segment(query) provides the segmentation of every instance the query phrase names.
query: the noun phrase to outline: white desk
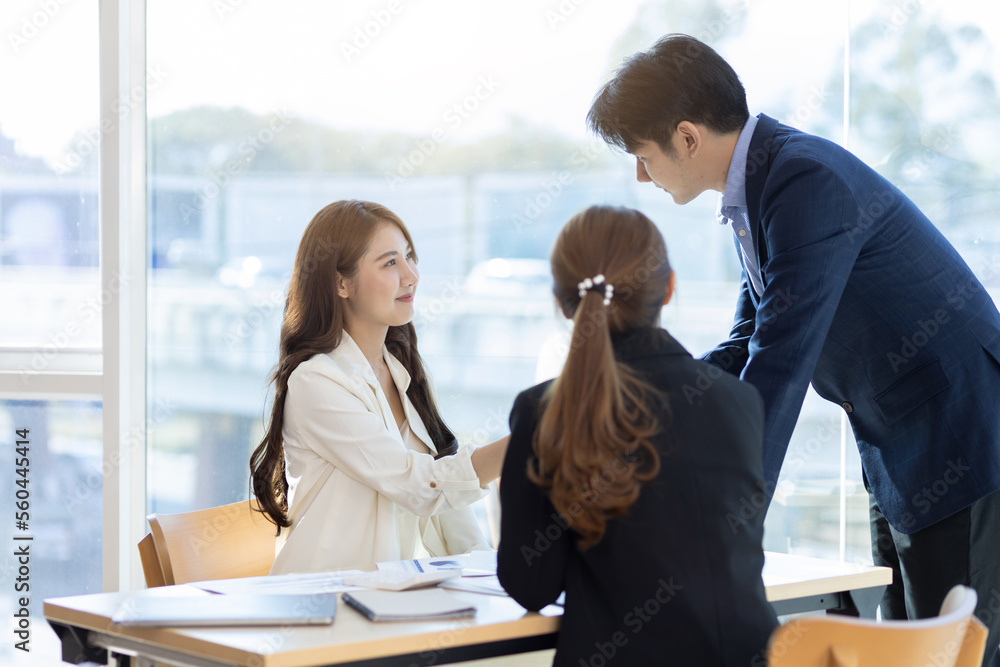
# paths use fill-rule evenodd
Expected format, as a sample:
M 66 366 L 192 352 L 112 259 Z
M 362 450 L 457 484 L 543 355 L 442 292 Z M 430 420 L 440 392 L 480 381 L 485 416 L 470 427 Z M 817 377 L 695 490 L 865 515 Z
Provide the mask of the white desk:
M 875 613 L 885 588 L 892 580 L 891 569 L 794 555 L 766 552 L 763 574 L 767 598 L 779 616 L 807 611 L 823 610 L 875 619 Z
M 475 600 L 480 610 L 473 619 L 411 623 L 372 623 L 342 603 L 332 627 L 243 628 L 205 629 L 121 628 L 110 623 L 110 616 L 129 596 L 163 596 L 192 591 L 181 585 L 131 592 L 95 594 L 45 600 L 44 613 L 63 643 L 63 660 L 75 664 L 87 660 L 106 664 L 110 656 L 127 666 L 136 657 L 141 667 L 151 659 L 198 667 L 238 665 L 249 667 L 311 667 L 321 665 L 359 665 L 367 667 L 409 667 L 413 665 L 434 665 L 549 648 L 555 645 L 562 608 L 552 605 L 537 613 L 528 613 L 510 598 L 451 592 Z M 767 595 L 779 615 L 812 609 L 839 610 L 866 613 L 870 600 L 877 601 L 892 575 L 887 568 L 867 567 L 809 558 L 768 553 L 764 573 Z

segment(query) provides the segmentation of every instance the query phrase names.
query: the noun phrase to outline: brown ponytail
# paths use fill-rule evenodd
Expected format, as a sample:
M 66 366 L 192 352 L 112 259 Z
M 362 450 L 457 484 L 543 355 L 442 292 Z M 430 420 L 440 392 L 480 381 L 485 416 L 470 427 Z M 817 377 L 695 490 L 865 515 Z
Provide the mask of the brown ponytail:
M 583 550 L 601 541 L 610 518 L 624 515 L 638 497 L 643 482 L 654 478 L 660 467 L 659 455 L 649 439 L 663 428 L 653 411 L 658 397 L 656 391 L 614 357 L 611 335 L 637 328 L 655 326 L 671 272 L 662 236 L 646 215 L 628 208 L 592 207 L 573 217 L 562 230 L 550 255 L 556 296 L 565 314 L 574 314 L 574 325 L 568 355 L 563 369 L 542 399 L 542 414 L 532 442 L 536 458 L 529 466 L 528 478 L 548 491 L 554 507 L 581 537 L 579 545 Z M 579 282 L 602 274 L 607 284 L 614 285 L 614 295 L 607 306 L 603 290 L 579 292 Z
M 296 255 L 282 322 L 278 363 L 271 377 L 274 393 L 271 415 L 264 437 L 250 457 L 251 488 L 264 514 L 279 528 L 289 526 L 282 430 L 289 377 L 299 364 L 317 354 L 330 352 L 340 344 L 344 327 L 344 308 L 334 288 L 338 276 L 352 278 L 378 227 L 387 223 L 396 225 L 413 248 L 412 238 L 401 219 L 386 207 L 366 201 L 346 200 L 328 205 L 316 214 L 305 230 Z M 416 337 L 412 323 L 388 329 L 386 347 L 403 365 L 412 378 L 407 395 L 427 429 L 440 456 L 454 453 L 457 449 L 455 438 L 439 414 L 416 345 Z

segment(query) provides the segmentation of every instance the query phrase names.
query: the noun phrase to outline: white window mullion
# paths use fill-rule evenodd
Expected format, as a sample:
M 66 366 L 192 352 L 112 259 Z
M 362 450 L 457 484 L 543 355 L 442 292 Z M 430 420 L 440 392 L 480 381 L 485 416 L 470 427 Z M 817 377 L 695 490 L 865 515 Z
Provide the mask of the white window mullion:
M 142 585 L 136 545 L 145 530 L 145 264 L 145 9 L 142 0 L 102 0 L 100 7 L 100 92 L 101 122 L 100 172 L 101 284 L 107 293 L 103 313 L 103 393 L 103 590 L 125 590 Z
M 146 437 L 148 430 L 146 382 L 147 302 L 147 150 L 146 135 L 147 119 L 145 102 L 147 89 L 146 26 L 145 0 L 131 0 L 129 12 L 129 35 L 128 48 L 130 68 L 128 95 L 132 110 L 128 118 L 131 141 L 124 174 L 129 188 L 128 242 L 125 246 L 132 279 L 128 293 L 129 304 L 127 374 L 131 399 L 126 442 L 131 450 L 130 482 L 123 515 L 130 529 L 126 551 L 131 555 L 128 575 L 133 589 L 145 586 L 137 545 L 146 532 Z

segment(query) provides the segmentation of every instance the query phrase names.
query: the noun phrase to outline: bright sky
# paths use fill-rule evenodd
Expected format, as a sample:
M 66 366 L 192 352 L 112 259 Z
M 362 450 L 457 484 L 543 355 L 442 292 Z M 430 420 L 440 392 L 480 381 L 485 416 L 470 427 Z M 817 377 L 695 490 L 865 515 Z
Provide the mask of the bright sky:
M 365 127 L 422 133 L 445 124 L 445 115 L 454 104 L 477 105 L 454 134 L 487 132 L 502 126 L 507 115 L 530 116 L 576 134 L 584 134 L 583 115 L 597 87 L 608 77 L 610 47 L 633 19 L 642 0 L 513 0 L 487 4 L 453 0 L 380 0 L 361 2 L 282 2 L 259 0 L 148 0 L 148 67 L 154 72 L 147 110 L 154 117 L 199 104 L 243 107 L 265 114 L 280 109 L 342 127 Z M 19 141 L 19 149 L 33 154 L 58 155 L 74 131 L 97 124 L 97 75 L 96 2 L 70 1 L 36 30 L 32 20 L 43 16 L 38 0 L 5 0 L 0 13 L 0 85 L 5 92 L 0 107 L 0 130 Z
M 192 99 L 219 105 L 238 103 L 263 113 L 280 107 L 336 125 L 425 132 L 440 124 L 449 107 L 479 93 L 469 126 L 498 128 L 507 114 L 520 114 L 564 126 L 571 117 L 582 129 L 582 117 L 568 112 L 587 103 L 606 74 L 611 44 L 631 22 L 642 0 L 585 1 L 560 1 L 516 0 L 488 3 L 459 0 L 379 0 L 364 2 L 314 2 L 280 3 L 289 16 L 276 22 L 273 8 L 276 3 L 247 1 L 221 18 L 201 0 L 150 3 L 150 60 L 174 52 L 168 63 L 172 79 L 161 93 L 150 96 L 150 114 L 159 115 L 189 105 Z M 185 43 L 195 45 L 180 57 L 172 43 L 178 33 L 187 33 Z
M 403 131 L 427 135 L 436 128 L 446 128 L 450 139 L 463 140 L 499 129 L 511 115 L 526 117 L 574 136 L 585 137 L 584 117 L 592 97 L 624 53 L 613 53 L 618 40 L 634 19 L 643 0 L 510 0 L 488 3 L 459 0 L 372 0 L 345 2 L 289 0 L 148 0 L 149 115 L 158 116 L 196 105 L 241 106 L 264 114 L 283 110 L 337 127 Z M 90 0 L 5 0 L 0 11 L 0 129 L 25 152 L 58 160 L 73 132 L 97 125 L 97 2 Z M 735 66 L 746 86 L 752 112 L 769 110 L 768 100 L 783 99 L 792 109 L 811 103 L 810 97 L 826 81 L 842 42 L 849 4 L 854 24 L 873 9 L 874 0 L 803 4 L 795 0 L 719 0 L 749 14 L 745 34 L 719 48 Z M 986 30 L 1000 30 L 1000 4 L 971 0 L 947 0 L 949 16 L 975 16 Z M 878 6 L 905 23 L 912 11 L 940 12 L 943 0 L 901 0 L 893 6 L 881 1 Z M 727 33 L 725 22 L 715 22 L 695 34 L 710 42 Z M 468 111 L 458 124 L 457 103 Z

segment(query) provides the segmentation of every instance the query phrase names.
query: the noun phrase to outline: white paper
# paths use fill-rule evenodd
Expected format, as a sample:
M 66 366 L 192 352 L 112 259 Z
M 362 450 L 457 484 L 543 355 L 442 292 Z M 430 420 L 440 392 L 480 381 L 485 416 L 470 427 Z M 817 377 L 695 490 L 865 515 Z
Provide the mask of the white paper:
M 408 572 L 414 573 L 460 569 L 463 577 L 484 576 L 491 576 L 496 574 L 496 551 L 474 551 L 470 553 L 408 560 L 383 562 L 376 564 L 379 570 Z
M 360 570 L 343 570 L 330 572 L 277 575 L 268 575 L 244 578 L 215 580 L 191 583 L 191 585 L 210 592 L 226 594 L 314 594 L 333 593 L 356 589 L 359 587 L 346 585 L 342 582 L 344 576 L 362 573 Z

